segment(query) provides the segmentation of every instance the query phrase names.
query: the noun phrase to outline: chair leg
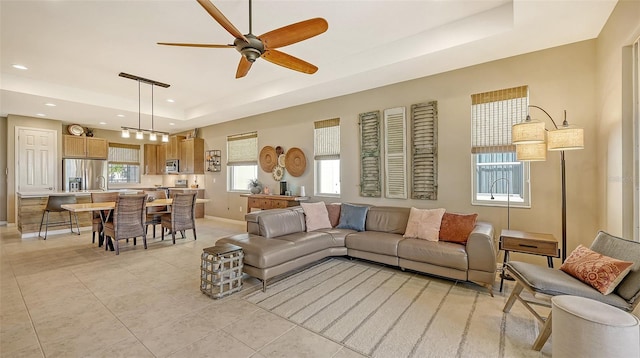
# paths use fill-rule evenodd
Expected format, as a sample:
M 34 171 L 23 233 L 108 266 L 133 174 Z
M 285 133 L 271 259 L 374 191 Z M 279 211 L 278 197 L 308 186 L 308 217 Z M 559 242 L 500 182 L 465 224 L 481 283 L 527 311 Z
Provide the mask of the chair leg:
M 175 230 L 173 230 L 171 231 L 173 244 L 175 245 L 175 234 L 176 234 Z
M 43 212 L 40 225 L 39 229 L 39 233 L 38 237 L 41 237 L 41 232 L 42 226 L 44 222 L 44 218 L 46 213 L 48 212 L 44 211 Z
M 551 312 L 550 312 L 537 338 L 532 347 L 532 349 L 536 351 L 540 351 L 543 347 L 551 334 L 552 328 L 552 316 Z
M 518 282 L 516 282 L 516 284 L 503 309 L 503 312 L 508 313 L 512 307 L 515 301 L 522 291 L 524 287 L 523 285 Z
M 45 233 L 44 240 L 46 240 L 47 239 L 48 231 L 49 216 L 49 212 L 47 211 L 45 227 Z
M 119 255 L 119 249 L 118 240 L 113 238 L 111 238 L 111 240 L 113 243 L 115 247 L 116 256 L 117 255 Z
M 96 232 L 94 230 L 92 233 L 92 244 L 95 243 L 95 236 Z
M 163 226 L 161 226 L 161 240 L 164 240 L 165 232 L 165 227 Z
M 196 231 L 195 225 L 192 230 L 193 230 L 194 240 L 194 241 L 197 240 Z
M 147 248 L 147 246 L 146 233 L 143 233 L 143 237 L 142 235 L 143 240 L 143 244 L 145 251 Z M 155 230 L 155 225 L 154 227 L 154 232 Z

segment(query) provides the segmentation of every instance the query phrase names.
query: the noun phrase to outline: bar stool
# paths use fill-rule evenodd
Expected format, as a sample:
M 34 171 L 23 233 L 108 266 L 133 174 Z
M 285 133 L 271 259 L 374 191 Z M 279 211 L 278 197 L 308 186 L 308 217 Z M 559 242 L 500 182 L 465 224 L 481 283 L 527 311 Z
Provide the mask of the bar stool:
M 54 226 L 69 225 L 72 234 L 73 232 L 73 223 L 71 213 L 72 212 L 68 210 L 69 216 L 69 220 L 57 221 L 53 222 L 49 222 L 49 214 L 53 212 L 62 212 L 67 211 L 61 207 L 64 204 L 75 204 L 77 201 L 75 195 L 50 195 L 48 198 L 46 207 L 43 212 L 41 222 L 39 229 L 39 237 L 42 237 L 41 232 L 43 224 L 45 224 L 45 233 L 44 240 L 46 240 L 48 232 L 48 228 L 50 225 Z M 80 231 L 76 214 L 74 213 L 76 227 L 78 231 L 77 230 L 77 235 L 80 235 Z M 46 214 L 46 223 L 44 222 L 45 218 Z

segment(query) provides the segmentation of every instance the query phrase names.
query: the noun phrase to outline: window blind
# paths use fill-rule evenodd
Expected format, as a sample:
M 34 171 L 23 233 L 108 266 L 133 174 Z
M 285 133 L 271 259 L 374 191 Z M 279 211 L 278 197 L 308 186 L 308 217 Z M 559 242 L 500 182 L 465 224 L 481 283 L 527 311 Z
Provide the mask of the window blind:
M 108 160 L 110 164 L 117 164 L 140 165 L 140 145 L 135 145 L 119 143 L 109 143 Z
M 334 119 L 323 120 L 314 122 L 314 160 L 331 159 L 340 159 L 340 121 L 339 117 Z
M 472 153 L 476 154 L 480 153 L 515 152 L 515 146 L 511 142 L 511 128 L 514 124 L 525 121 L 528 109 L 528 86 L 521 86 L 512 88 L 475 94 L 471 95 L 472 103 Z
M 406 159 L 406 119 L 404 107 L 399 107 L 384 110 L 385 152 L 385 196 L 389 198 L 407 198 Z
M 258 153 L 257 132 L 251 132 L 242 134 L 227 136 L 227 166 L 257 164 L 258 158 Z

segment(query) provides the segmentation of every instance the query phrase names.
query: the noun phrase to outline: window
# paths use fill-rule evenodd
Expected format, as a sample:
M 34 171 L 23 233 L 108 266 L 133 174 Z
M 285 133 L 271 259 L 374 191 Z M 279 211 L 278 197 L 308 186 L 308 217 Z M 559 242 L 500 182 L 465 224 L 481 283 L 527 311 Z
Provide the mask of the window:
M 528 86 L 519 87 L 477 94 L 472 95 L 471 121 L 472 125 L 472 204 L 487 205 L 499 205 L 510 204 L 511 206 L 530 207 L 529 162 L 516 162 L 515 147 L 511 142 L 511 126 L 522 121 L 526 118 L 528 107 Z
M 108 164 L 108 175 L 110 184 L 140 183 L 140 146 L 138 145 L 123 144 L 119 143 L 109 143 Z
M 228 177 L 228 191 L 248 191 L 249 180 L 257 178 L 257 165 L 258 153 L 257 132 L 253 132 L 243 134 L 227 136 L 227 155 Z
M 318 121 L 314 122 L 314 149 L 315 171 L 315 195 L 332 196 L 340 196 L 340 119 L 333 119 Z

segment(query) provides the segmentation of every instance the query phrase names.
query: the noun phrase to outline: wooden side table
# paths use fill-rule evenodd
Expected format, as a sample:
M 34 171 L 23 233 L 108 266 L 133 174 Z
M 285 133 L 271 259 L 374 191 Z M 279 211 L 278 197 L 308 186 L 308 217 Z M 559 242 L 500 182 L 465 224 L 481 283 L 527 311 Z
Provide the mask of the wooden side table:
M 560 252 L 558 248 L 558 243 L 555 237 L 551 234 L 535 233 L 513 230 L 502 230 L 499 243 L 499 249 L 504 251 L 503 272 L 501 272 L 500 291 L 502 293 L 503 286 L 503 282 L 505 278 L 504 271 L 504 265 L 509 261 L 509 255 L 510 251 L 522 253 L 545 256 L 547 257 L 547 263 L 549 267 L 553 268 L 553 258 L 560 258 Z

